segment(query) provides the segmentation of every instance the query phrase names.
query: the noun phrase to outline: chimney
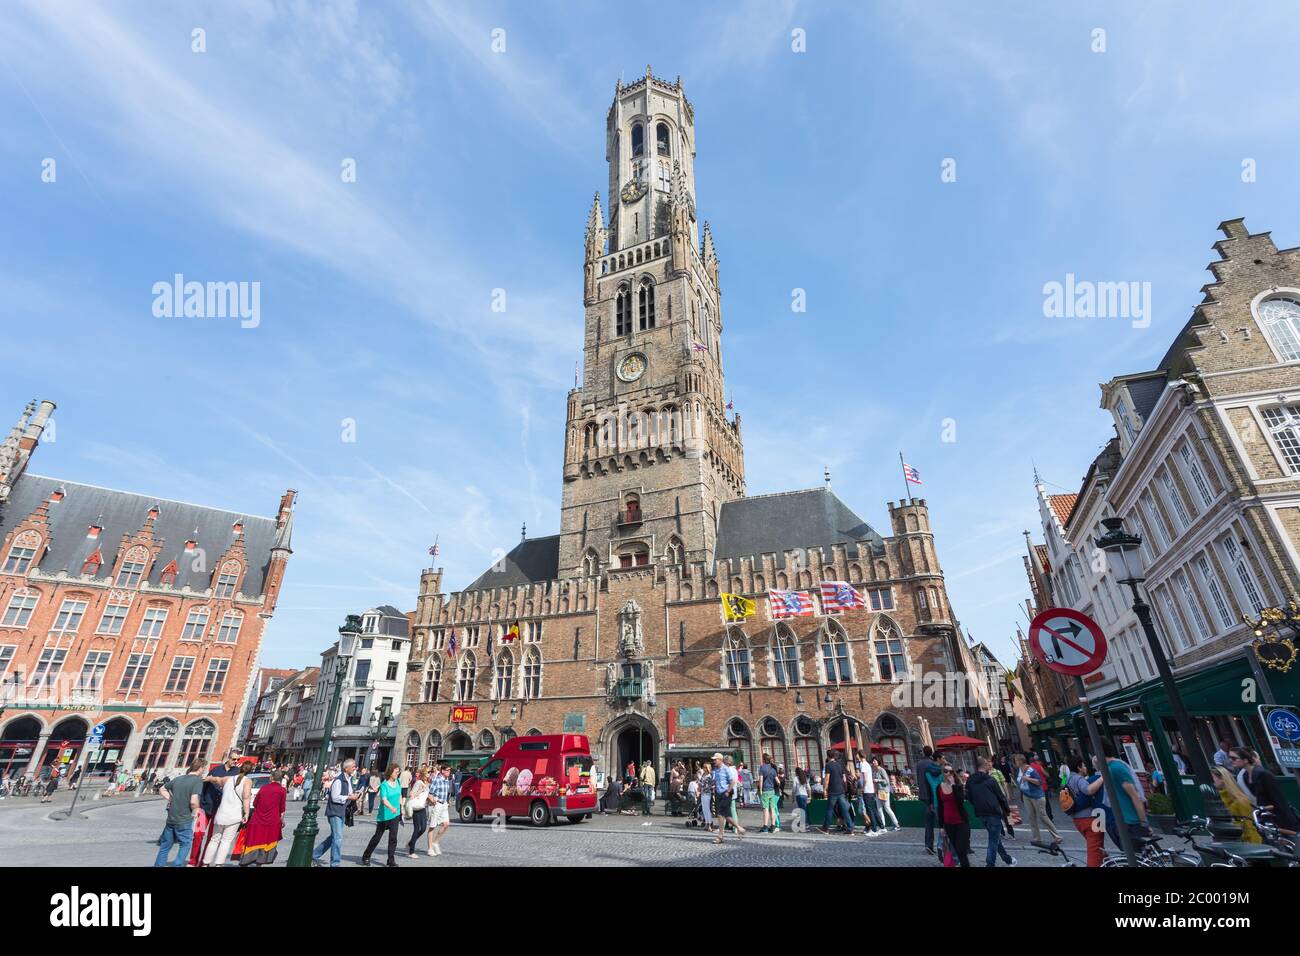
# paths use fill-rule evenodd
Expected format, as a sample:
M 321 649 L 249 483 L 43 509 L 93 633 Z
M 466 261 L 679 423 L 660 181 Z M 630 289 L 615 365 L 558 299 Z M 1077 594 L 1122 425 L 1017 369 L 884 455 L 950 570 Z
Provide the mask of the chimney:
M 29 452 L 36 447 L 50 417 L 56 407 L 55 403 L 44 399 L 39 404 L 36 412 L 27 425 L 20 443 L 22 449 Z

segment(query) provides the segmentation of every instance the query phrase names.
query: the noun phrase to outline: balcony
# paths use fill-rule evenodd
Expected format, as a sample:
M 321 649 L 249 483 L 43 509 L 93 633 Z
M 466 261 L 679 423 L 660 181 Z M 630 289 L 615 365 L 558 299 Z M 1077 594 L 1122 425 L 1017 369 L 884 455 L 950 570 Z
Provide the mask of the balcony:
M 643 679 L 637 678 L 625 678 L 619 680 L 615 687 L 615 697 L 624 700 L 629 700 L 638 699 L 644 696 L 644 683 Z
M 630 508 L 621 509 L 615 513 L 615 524 L 618 528 L 623 529 L 639 526 L 643 523 L 643 515 L 639 508 Z

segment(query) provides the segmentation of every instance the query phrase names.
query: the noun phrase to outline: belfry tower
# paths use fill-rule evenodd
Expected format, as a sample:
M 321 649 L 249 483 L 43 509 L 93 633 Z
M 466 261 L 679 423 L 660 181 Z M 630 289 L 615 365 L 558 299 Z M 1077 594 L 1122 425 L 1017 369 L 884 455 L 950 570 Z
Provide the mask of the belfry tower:
M 697 224 L 694 169 L 695 145 L 694 115 L 679 78 L 673 84 L 654 77 L 648 66 L 644 78 L 627 86 L 617 83 L 607 118 L 606 159 L 609 167 L 608 222 L 598 192 L 588 215 L 584 246 L 584 384 L 569 393 L 564 462 L 559 573 L 563 577 L 661 562 L 712 561 L 720 503 L 744 496 L 744 459 L 739 416 L 726 418 L 718 261 L 708 224 Z

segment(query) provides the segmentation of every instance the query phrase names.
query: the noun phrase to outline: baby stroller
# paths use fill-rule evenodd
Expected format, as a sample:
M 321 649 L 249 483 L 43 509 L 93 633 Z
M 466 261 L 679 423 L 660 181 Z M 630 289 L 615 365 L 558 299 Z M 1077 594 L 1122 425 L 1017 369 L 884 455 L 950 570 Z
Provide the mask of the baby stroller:
M 680 806 L 683 813 L 687 818 L 685 826 L 690 827 L 704 827 L 704 820 L 701 801 L 688 792 L 684 792 L 681 796 Z

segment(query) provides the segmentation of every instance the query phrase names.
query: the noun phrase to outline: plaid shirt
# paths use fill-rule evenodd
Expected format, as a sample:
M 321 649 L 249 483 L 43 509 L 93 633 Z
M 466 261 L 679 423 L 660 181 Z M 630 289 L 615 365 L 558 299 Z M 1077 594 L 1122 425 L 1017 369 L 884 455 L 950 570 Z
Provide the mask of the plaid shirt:
M 449 798 L 450 788 L 450 780 L 438 774 L 429 784 L 429 791 L 430 797 L 436 803 L 447 803 Z

